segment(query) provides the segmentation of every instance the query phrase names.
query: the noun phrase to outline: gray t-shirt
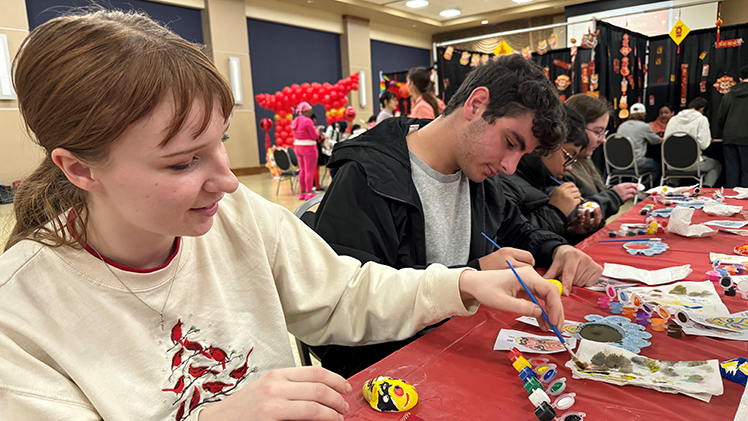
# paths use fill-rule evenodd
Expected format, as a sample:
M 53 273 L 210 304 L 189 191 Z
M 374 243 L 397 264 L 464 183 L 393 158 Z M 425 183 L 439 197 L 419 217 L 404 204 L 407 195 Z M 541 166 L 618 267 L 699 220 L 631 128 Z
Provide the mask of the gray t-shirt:
M 471 235 L 471 216 L 469 182 L 466 176 L 460 171 L 450 175 L 444 175 L 434 170 L 409 151 L 413 181 L 415 185 L 423 207 L 425 223 L 426 251 L 428 263 L 438 263 L 448 266 L 466 265 L 468 263 Z

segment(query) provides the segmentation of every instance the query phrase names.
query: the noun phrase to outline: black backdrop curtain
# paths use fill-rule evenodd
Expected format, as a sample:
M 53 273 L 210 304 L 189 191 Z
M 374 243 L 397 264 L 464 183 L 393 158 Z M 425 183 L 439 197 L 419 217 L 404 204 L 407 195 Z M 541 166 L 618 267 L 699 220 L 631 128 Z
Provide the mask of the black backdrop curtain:
M 617 119 L 622 91 L 622 82 L 624 78 L 621 74 L 624 56 L 629 59 L 629 69 L 632 77 L 625 77 L 629 82 L 627 90 L 627 99 L 628 107 L 637 102 L 643 102 L 644 88 L 644 69 L 648 37 L 644 35 L 601 21 L 596 21 L 596 29 L 600 31 L 597 37 L 598 44 L 595 48 L 595 71 L 599 76 L 599 87 L 600 97 L 606 99 L 615 106 L 616 123 L 621 120 Z M 628 35 L 629 46 L 631 50 L 626 57 L 622 53 L 624 35 Z M 613 65 L 618 60 L 618 66 Z
M 716 123 L 717 112 L 723 95 L 714 85 L 718 78 L 727 76 L 739 83 L 739 70 L 748 64 L 748 46 L 744 45 L 736 47 L 719 49 L 715 48 L 716 36 L 716 28 L 691 31 L 682 42 L 678 53 L 678 46 L 666 35 L 652 38 L 650 45 L 650 71 L 648 75 L 648 104 L 656 104 L 648 109 L 648 117 L 653 120 L 656 116 L 656 109 L 660 104 L 668 103 L 674 106 L 676 112 L 682 109 L 692 100 L 697 97 L 704 97 L 709 103 L 707 113 L 714 138 L 720 137 Z M 739 39 L 748 40 L 748 24 L 721 27 L 720 40 Z M 682 64 L 688 64 L 684 106 L 681 100 L 683 83 L 682 78 Z M 659 57 L 660 65 L 656 64 Z

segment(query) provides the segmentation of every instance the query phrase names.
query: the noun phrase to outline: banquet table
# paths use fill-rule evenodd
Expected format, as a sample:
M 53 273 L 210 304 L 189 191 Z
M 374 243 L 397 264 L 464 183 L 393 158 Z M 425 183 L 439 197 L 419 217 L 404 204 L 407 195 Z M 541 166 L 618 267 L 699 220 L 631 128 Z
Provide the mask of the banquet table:
M 537 420 L 523 384 L 509 360 L 507 351 L 494 351 L 493 346 L 500 329 L 511 329 L 538 334 L 552 335 L 532 326 L 516 321 L 516 316 L 481 306 L 475 315 L 468 317 L 456 317 L 400 350 L 349 379 L 354 390 L 345 398 L 351 406 L 345 420 L 413 420 L 416 416 L 425 421 L 448 420 Z M 565 392 L 576 392 L 576 404 L 566 411 L 558 411 L 559 416 L 572 410 L 587 413 L 586 420 L 733 420 L 744 388 L 736 383 L 724 380 L 724 393 L 707 403 L 679 394 L 670 394 L 633 386 L 619 386 L 591 380 L 572 379 L 571 371 L 563 365 L 569 360 L 567 352 L 547 355 L 525 354 L 530 357 L 543 356 L 559 366 L 558 377 L 568 378 Z M 711 237 L 691 239 L 668 233 L 658 234 L 670 247 L 662 254 L 650 257 L 628 255 L 620 243 L 598 243 L 608 237 L 608 230 L 617 230 L 622 223 L 643 223 L 640 208 L 655 202 L 649 197 L 577 246 L 600 264 L 609 263 L 627 264 L 645 269 L 655 269 L 690 264 L 693 271 L 685 281 L 706 281 L 705 272 L 710 269 L 709 252 L 731 254 L 734 246 L 748 242 L 748 238 L 721 232 Z M 642 349 L 640 355 L 660 360 L 683 361 L 716 359 L 720 361 L 747 356 L 748 342 L 684 335 L 679 339 L 668 337 L 666 332 L 655 332 L 648 325 L 646 330 L 652 334 L 651 345 Z M 419 404 L 407 413 L 383 413 L 373 410 L 362 397 L 361 389 L 365 381 L 380 375 L 402 378 L 415 385 L 419 395 Z M 571 295 L 562 299 L 567 320 L 583 321 L 588 314 L 611 315 L 597 306 L 597 301 L 604 293 L 575 287 Z M 716 288 L 731 313 L 748 310 L 748 302 L 739 297 L 722 296 L 722 288 L 716 284 Z M 701 209 L 694 212 L 693 223 L 711 220 L 746 220 L 739 214 L 729 217 L 708 216 Z M 727 204 L 742 205 L 742 200 L 726 199 Z M 732 195 L 732 190 L 726 189 L 724 195 Z

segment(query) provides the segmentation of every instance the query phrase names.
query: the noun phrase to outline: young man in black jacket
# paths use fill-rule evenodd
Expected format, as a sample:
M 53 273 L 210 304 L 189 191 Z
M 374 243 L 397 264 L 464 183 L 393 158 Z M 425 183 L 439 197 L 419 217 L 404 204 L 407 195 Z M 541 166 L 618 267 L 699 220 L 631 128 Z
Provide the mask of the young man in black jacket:
M 588 256 L 570 245 L 561 237 L 548 231 L 537 230 L 524 219 L 516 206 L 505 199 L 495 176 L 500 173 L 513 173 L 521 156 L 534 150 L 555 150 L 565 137 L 564 111 L 553 87 L 538 66 L 518 56 L 507 56 L 477 67 L 465 81 L 437 120 L 389 119 L 358 137 L 336 146 L 328 166 L 339 169 L 316 214 L 315 230 L 339 253 L 357 258 L 363 262 L 375 261 L 397 268 L 422 267 L 435 262 L 449 266 L 468 266 L 478 269 L 505 269 L 507 259 L 514 265 L 536 265 L 549 268 L 546 277 L 561 277 L 567 295 L 573 285 L 587 285 L 597 281 L 603 269 Z M 325 367 L 347 377 L 373 363 L 402 346 L 404 342 L 352 348 L 334 346 L 316 350 Z M 482 231 L 506 248 L 497 251 L 481 236 Z

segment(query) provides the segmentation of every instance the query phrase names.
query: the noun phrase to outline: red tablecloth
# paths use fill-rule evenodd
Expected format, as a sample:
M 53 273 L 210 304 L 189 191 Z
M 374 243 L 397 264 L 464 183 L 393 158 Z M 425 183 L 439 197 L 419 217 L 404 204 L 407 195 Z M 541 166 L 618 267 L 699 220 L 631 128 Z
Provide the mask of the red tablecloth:
M 475 316 L 454 319 L 350 379 L 354 390 L 347 398 L 351 408 L 346 420 L 404 420 L 403 414 L 380 413 L 370 408 L 361 395 L 361 387 L 366 380 L 379 375 L 403 378 L 417 386 L 420 402 L 411 412 L 426 421 L 447 420 L 537 420 L 527 394 L 505 351 L 492 351 L 498 332 L 504 328 L 541 333 L 537 328 L 515 321 L 515 316 L 482 307 Z M 588 420 L 733 420 L 744 387 L 729 381 L 724 381 L 724 394 L 705 403 L 683 395 L 668 394 L 632 386 L 621 387 L 594 381 L 572 379 L 570 370 L 563 366 L 568 359 L 567 353 L 544 355 L 559 366 L 559 377 L 564 376 L 568 379 L 566 392 L 576 392 L 576 403 L 569 411 L 585 411 Z M 658 234 L 670 245 L 670 249 L 661 255 L 650 257 L 629 256 L 619 243 L 601 244 L 596 241 L 607 237 L 609 229 L 616 229 L 623 223 L 643 222 L 638 209 L 653 201 L 647 200 L 621 216 L 612 224 L 578 246 L 601 264 L 607 262 L 633 265 L 647 269 L 657 269 L 676 265 L 691 264 L 694 271 L 686 280 L 701 281 L 706 279 L 704 272 L 710 268 L 708 251 L 730 254 L 735 245 L 748 242 L 748 238 L 722 233 L 703 239 L 688 239 L 669 234 Z M 680 339 L 669 338 L 664 332 L 654 332 L 648 326 L 647 331 L 652 333 L 652 345 L 643 349 L 641 354 L 650 358 L 681 361 L 711 359 L 725 360 L 748 355 L 748 342 L 731 341 L 703 337 L 685 336 Z M 566 319 L 581 321 L 586 314 L 610 315 L 596 306 L 597 298 L 603 294 L 575 287 L 573 295 L 563 298 Z M 748 306 L 740 297 L 722 297 L 731 312 L 746 310 Z M 694 223 L 712 219 L 743 219 L 735 218 L 710 217 L 699 210 L 695 212 Z M 743 202 L 728 200 L 729 205 Z

